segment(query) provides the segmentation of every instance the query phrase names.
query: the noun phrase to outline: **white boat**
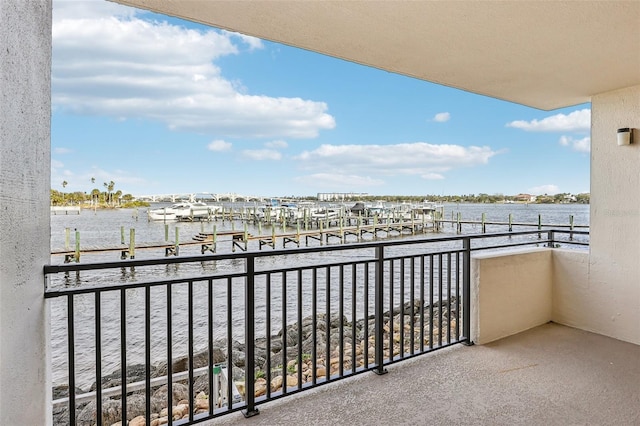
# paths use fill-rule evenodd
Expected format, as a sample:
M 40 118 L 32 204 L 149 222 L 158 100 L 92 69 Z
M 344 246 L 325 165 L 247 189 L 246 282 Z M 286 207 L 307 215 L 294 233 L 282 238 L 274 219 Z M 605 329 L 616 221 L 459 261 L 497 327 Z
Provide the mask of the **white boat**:
M 379 201 L 372 205 L 368 205 L 366 208 L 367 214 L 369 216 L 376 216 L 380 217 L 384 216 L 388 216 L 389 210 L 384 201 Z
M 263 206 L 255 208 L 254 213 L 255 219 L 260 220 L 275 220 L 279 218 L 280 208 L 276 206 Z
M 151 210 L 147 213 L 150 220 L 159 221 L 168 221 L 187 220 L 189 221 L 209 219 L 219 208 L 218 206 L 210 206 L 201 202 L 179 202 L 168 207 Z
M 327 208 L 322 207 L 311 211 L 311 218 L 319 220 L 326 219 L 324 220 L 331 219 L 335 219 L 339 217 L 342 209 L 338 208 L 329 207 Z
M 413 207 L 413 212 L 416 219 L 421 219 L 424 215 L 424 219 L 431 220 L 435 217 L 437 212 L 442 213 L 443 206 L 426 200 L 421 204 Z

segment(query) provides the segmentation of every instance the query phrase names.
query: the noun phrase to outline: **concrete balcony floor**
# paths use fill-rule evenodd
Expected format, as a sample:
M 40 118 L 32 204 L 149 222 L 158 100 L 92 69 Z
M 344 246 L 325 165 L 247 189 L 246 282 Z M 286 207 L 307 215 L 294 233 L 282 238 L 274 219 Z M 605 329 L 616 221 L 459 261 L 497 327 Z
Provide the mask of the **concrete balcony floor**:
M 640 425 L 640 346 L 565 326 L 550 323 L 488 345 L 467 347 L 458 345 L 390 366 L 386 375 L 365 374 L 259 406 L 260 415 L 246 419 L 239 412 L 205 424 L 244 425 L 543 425 Z

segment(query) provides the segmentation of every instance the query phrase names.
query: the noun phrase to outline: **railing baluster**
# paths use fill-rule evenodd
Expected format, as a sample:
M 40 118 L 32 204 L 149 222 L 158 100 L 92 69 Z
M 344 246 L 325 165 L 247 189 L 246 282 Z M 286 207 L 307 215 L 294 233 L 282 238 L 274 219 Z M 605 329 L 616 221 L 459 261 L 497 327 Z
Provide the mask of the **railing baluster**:
M 463 326 L 465 342 L 468 345 L 474 344 L 472 343 L 470 335 L 470 321 L 471 316 L 470 309 L 471 299 L 470 295 L 471 279 L 471 239 L 467 237 L 463 239 L 463 287 L 464 285 L 463 294 L 463 307 L 464 315 Z
M 120 324 L 121 328 L 120 332 L 121 342 L 121 386 L 122 392 L 121 397 L 122 423 L 126 425 L 127 419 L 127 354 L 126 347 L 127 349 L 126 332 L 126 291 L 123 287 L 120 292 L 121 311 L 120 312 Z
M 438 346 L 442 346 L 442 334 L 443 330 L 442 328 L 443 310 L 443 263 L 442 254 L 440 253 L 437 255 L 438 259 L 438 313 Z
M 302 326 L 302 306 L 303 302 L 302 297 L 302 270 L 298 270 L 297 291 L 297 327 L 298 331 L 297 336 L 298 345 L 297 362 L 297 373 L 298 389 L 302 389 L 302 345 L 303 341 Z
M 150 293 L 151 289 L 148 285 L 145 288 L 145 310 L 144 308 L 145 316 L 145 420 L 146 424 L 151 424 L 151 356 L 151 297 Z
M 430 299 L 429 308 L 429 348 L 432 349 L 434 348 L 434 326 L 433 322 L 434 314 L 434 277 L 434 255 L 429 255 L 429 290 L 430 288 L 429 295 Z
M 352 303 L 351 308 L 352 315 L 351 320 L 352 325 L 351 332 L 352 337 L 351 338 L 351 367 L 352 365 L 351 372 L 352 374 L 356 372 L 356 347 L 358 343 L 357 339 L 356 318 L 356 296 L 357 292 L 356 283 L 357 279 L 356 264 L 352 264 L 352 274 L 351 281 L 352 285 L 351 290 L 351 299 Z
M 189 408 L 189 421 L 193 421 L 194 405 L 195 398 L 194 397 L 194 377 L 193 373 L 194 367 L 194 355 L 193 350 L 194 336 L 193 323 L 194 325 L 193 316 L 193 281 L 189 279 L 188 284 L 187 294 L 188 300 L 188 312 L 187 310 L 188 318 L 188 371 L 188 380 Z
M 265 309 L 266 313 L 266 325 L 265 323 L 266 331 L 266 361 L 267 369 L 266 373 L 267 387 L 267 398 L 271 398 L 271 383 L 272 377 L 271 370 L 272 372 L 271 357 L 271 286 L 271 273 L 266 275 L 265 291 L 266 307 Z
M 69 399 L 69 415 L 70 425 L 76 425 L 76 405 L 75 401 L 76 397 L 75 392 L 75 335 L 74 320 L 75 316 L 74 309 L 74 295 L 71 294 L 67 296 L 67 321 L 68 355 L 68 375 L 69 387 L 68 391 Z
M 246 408 L 243 412 L 244 417 L 251 417 L 259 414 L 259 410 L 255 406 L 255 308 L 255 257 L 249 256 L 246 261 L 245 300 L 245 385 L 246 393 L 245 391 Z
M 95 294 L 95 340 L 96 384 L 96 413 L 101 413 L 96 418 L 97 426 L 102 426 L 102 383 L 102 353 L 101 321 L 101 292 L 97 291 Z
M 313 325 L 312 330 L 312 342 L 313 340 L 312 349 L 312 384 L 315 386 L 317 383 L 317 328 L 317 268 L 313 268 L 312 281 L 312 321 Z
M 281 322 L 282 338 L 282 368 L 281 374 L 283 378 L 282 391 L 283 395 L 287 393 L 287 346 L 288 335 L 287 322 L 287 273 L 283 271 L 281 280 L 282 284 L 282 318 Z
M 369 264 L 367 261 L 364 265 L 364 303 L 363 316 L 364 320 L 363 329 L 363 350 L 364 368 L 367 369 L 369 368 L 369 305 Z
M 344 375 L 344 320 L 343 322 L 344 316 L 344 265 L 341 265 L 339 269 L 339 352 L 338 357 L 339 361 L 338 368 L 338 374 L 341 379 Z
M 217 378 L 214 377 L 213 366 L 213 312 L 214 311 L 213 306 L 214 301 L 213 292 L 213 280 L 208 278 L 207 295 L 207 328 L 208 334 L 207 338 L 208 342 L 207 349 L 208 347 L 208 378 L 209 376 L 208 384 L 209 406 L 209 415 L 212 416 L 214 412 L 214 408 L 217 403 L 218 395 L 214 395 L 214 382 Z
M 420 321 L 420 352 L 424 352 L 424 341 L 425 335 L 424 331 L 425 327 L 424 318 L 425 292 L 425 257 L 423 254 L 420 258 Z
M 229 410 L 233 410 L 233 378 L 234 374 L 233 369 L 233 316 L 232 305 L 233 307 L 232 298 L 233 294 L 232 287 L 232 278 L 227 278 L 226 294 L 227 294 L 226 308 L 227 312 L 227 333 L 226 337 L 227 341 L 227 357 L 226 361 L 227 373 L 227 406 Z
M 455 275 L 456 279 L 455 281 L 456 307 L 456 318 L 455 316 L 456 322 L 456 341 L 460 341 L 460 274 L 461 270 L 460 265 L 460 252 L 456 252 L 456 271 Z
M 404 316 L 405 312 L 404 308 L 405 300 L 405 257 L 400 260 L 400 305 L 399 344 L 400 349 L 399 352 L 399 357 L 404 359 L 405 351 L 404 328 Z
M 172 288 L 171 284 L 166 284 L 166 304 L 167 324 L 166 328 L 167 334 L 166 333 L 167 341 L 167 397 L 168 419 L 168 424 L 172 426 L 173 422 L 172 408 L 173 406 L 173 376 L 172 349 L 172 342 L 173 338 L 172 333 L 172 318 L 173 314 L 172 309 Z
M 376 247 L 375 291 L 375 357 L 376 367 L 374 372 L 379 375 L 386 374 L 387 371 L 384 367 L 384 335 L 383 331 L 384 299 L 384 246 L 381 245 Z
M 411 276 L 410 283 L 411 286 L 410 291 L 410 316 L 411 320 L 410 329 L 410 354 L 414 356 L 415 350 L 415 338 L 414 340 L 415 332 L 415 320 L 414 316 L 415 312 L 415 257 L 411 256 L 410 271 Z
M 451 298 L 452 280 L 451 274 L 452 268 L 451 253 L 447 253 L 447 343 L 450 344 L 451 342 L 451 302 L 452 304 Z
M 395 333 L 394 328 L 394 260 L 390 258 L 389 263 L 389 331 L 388 335 L 389 345 L 389 362 L 392 362 L 394 358 L 394 337 Z
M 325 268 L 326 272 L 326 288 L 325 295 L 326 299 L 325 303 L 326 307 L 325 312 L 325 322 L 326 326 L 325 335 L 325 380 L 330 382 L 331 376 L 331 366 L 330 362 L 331 346 L 330 342 L 331 328 L 331 271 L 330 267 Z

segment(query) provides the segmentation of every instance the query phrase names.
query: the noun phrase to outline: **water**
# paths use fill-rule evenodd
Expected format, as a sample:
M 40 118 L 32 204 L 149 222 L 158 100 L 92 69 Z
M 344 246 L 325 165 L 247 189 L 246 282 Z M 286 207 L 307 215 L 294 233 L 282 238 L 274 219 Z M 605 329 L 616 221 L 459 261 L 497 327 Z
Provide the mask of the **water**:
M 146 210 L 117 209 L 111 210 L 84 211 L 79 215 L 65 215 L 51 216 L 51 249 L 64 248 L 67 228 L 71 230 L 70 246 L 74 245 L 74 230 L 79 231 L 81 247 L 98 246 L 120 246 L 122 242 L 121 227 L 124 227 L 124 241 L 128 245 L 130 228 L 135 228 L 136 242 L 162 242 L 168 233 L 169 241 L 174 241 L 177 227 L 181 244 L 187 242 L 197 233 L 230 230 L 243 230 L 244 225 L 239 222 L 167 223 L 147 221 Z M 54 275 L 50 283 L 51 287 L 101 285 L 167 279 L 196 278 L 193 285 L 194 303 L 194 339 L 196 351 L 204 349 L 207 341 L 208 282 L 201 277 L 244 271 L 244 261 L 218 261 L 155 267 L 119 268 L 108 272 L 88 272 Z M 450 219 L 460 213 L 463 220 L 480 220 L 485 212 L 487 221 L 507 222 L 509 213 L 513 214 L 514 222 L 537 223 L 540 214 L 543 223 L 568 224 L 572 214 L 576 225 L 587 225 L 589 221 L 589 205 L 452 204 L 445 206 L 445 219 Z M 95 379 L 94 326 L 95 314 L 94 295 L 75 297 L 75 336 L 77 351 L 76 355 L 77 383 L 86 390 Z M 233 279 L 229 288 L 224 280 L 214 281 L 214 339 L 226 337 L 228 313 L 226 300 L 231 299 L 233 338 L 242 341 L 244 328 L 244 287 L 242 279 Z M 120 367 L 120 291 L 103 293 L 101 301 L 102 365 L 103 375 L 114 371 Z M 144 289 L 126 290 L 127 364 L 144 362 Z M 67 383 L 66 298 L 50 300 L 52 324 L 51 338 L 53 377 L 54 384 Z M 305 256 L 294 254 L 284 257 L 259 259 L 257 270 L 290 266 L 310 265 L 372 257 L 371 250 L 313 254 Z M 179 284 L 172 289 L 172 350 L 174 357 L 187 354 L 188 320 L 187 316 L 188 284 Z M 167 296 L 164 288 L 151 289 L 151 342 L 166 342 Z M 282 326 L 283 279 L 281 274 L 272 276 L 272 324 L 270 334 L 277 333 Z M 266 335 L 266 287 L 264 275 L 256 281 L 257 336 Z M 296 319 L 298 290 L 296 277 L 289 274 L 286 288 L 287 324 Z M 368 309 L 366 313 L 362 283 L 356 283 L 355 307 L 358 317 L 373 314 L 373 291 L 369 292 Z M 303 317 L 311 314 L 310 271 L 305 271 L 302 280 Z M 345 272 L 344 314 L 351 319 L 351 269 Z M 83 255 L 81 262 L 118 261 L 120 252 Z M 136 259 L 164 257 L 163 250 L 136 250 Z M 325 269 L 318 269 L 318 301 L 325 300 Z M 152 359 L 154 363 L 166 359 L 166 343 L 153 348 Z M 200 255 L 200 245 L 180 247 L 180 256 Z M 332 309 L 338 305 L 339 288 L 333 281 L 330 285 Z M 229 239 L 218 242 L 218 253 L 232 252 Z M 442 233 L 426 235 L 436 237 L 455 234 L 455 228 L 446 224 Z M 397 284 L 400 271 L 396 266 L 394 296 L 396 305 L 401 296 Z M 464 233 L 480 233 L 480 227 L 468 225 L 464 229 Z M 400 247 L 394 254 L 407 255 L 412 248 Z M 487 226 L 487 232 L 506 231 L 505 227 Z M 258 235 L 257 227 L 250 224 L 247 229 L 250 234 Z M 262 235 L 271 235 L 271 228 L 263 225 Z M 62 263 L 62 256 L 52 256 L 52 263 Z M 249 250 L 258 250 L 257 242 L 250 243 Z M 406 265 L 405 275 L 408 283 L 410 265 Z M 333 268 L 331 274 L 336 277 L 340 269 Z M 325 303 L 319 303 L 319 310 L 325 310 Z M 373 283 L 372 267 L 369 282 Z M 363 275 L 363 265 L 357 273 Z M 279 225 L 276 231 L 283 232 Z

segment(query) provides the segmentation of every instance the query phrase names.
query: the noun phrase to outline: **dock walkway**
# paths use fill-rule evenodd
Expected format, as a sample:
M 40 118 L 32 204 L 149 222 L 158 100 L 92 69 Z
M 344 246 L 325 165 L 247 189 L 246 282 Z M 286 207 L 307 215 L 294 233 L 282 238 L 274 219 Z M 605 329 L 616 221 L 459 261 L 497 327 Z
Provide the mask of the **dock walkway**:
M 259 251 L 265 246 L 275 249 L 278 241 L 282 241 L 282 247 L 286 248 L 288 244 L 294 244 L 299 248 L 302 241 L 307 247 L 311 241 L 316 241 L 323 245 L 336 240 L 341 244 L 345 243 L 348 236 L 354 236 L 359 242 L 366 235 L 371 235 L 375 238 L 405 235 L 414 235 L 420 232 L 427 232 L 429 228 L 438 229 L 436 224 L 411 220 L 407 221 L 388 221 L 384 223 L 360 224 L 348 226 L 337 226 L 326 228 L 320 225 L 318 229 L 311 229 L 301 230 L 299 224 L 294 231 L 277 233 L 274 226 L 270 235 L 252 235 L 246 231 L 229 231 L 225 233 L 205 232 L 199 233 L 192 238 L 202 244 L 201 253 L 209 252 L 215 252 L 219 236 L 231 235 L 232 251 L 239 249 L 247 252 L 249 242 L 258 241 Z

